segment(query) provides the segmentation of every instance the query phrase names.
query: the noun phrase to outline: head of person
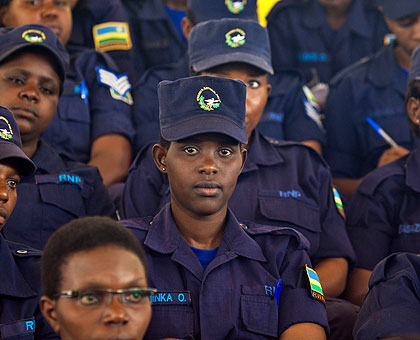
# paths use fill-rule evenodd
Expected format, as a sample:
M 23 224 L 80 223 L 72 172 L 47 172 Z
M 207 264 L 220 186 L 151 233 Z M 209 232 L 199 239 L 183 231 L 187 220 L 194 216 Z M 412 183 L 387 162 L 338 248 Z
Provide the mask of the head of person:
M 406 108 L 408 121 L 411 129 L 414 135 L 418 138 L 420 138 L 420 46 L 414 50 L 411 60 L 410 70 L 409 71 L 408 86 L 406 94 L 405 101 Z
M 205 21 L 225 18 L 240 19 L 246 19 L 258 21 L 257 6 L 257 0 L 214 0 L 210 1 L 194 0 L 187 0 L 187 5 L 186 16 L 182 22 L 182 28 L 185 36 L 189 40 L 189 35 L 193 26 L 197 24 Z
M 414 0 L 377 0 L 378 5 L 384 16 L 386 22 L 389 28 L 395 36 L 396 41 L 398 42 L 398 46 L 404 50 L 406 54 L 411 55 L 415 48 L 420 45 L 420 1 Z
M 34 1 L 20 0 L 0 0 L 0 22 L 2 26 L 9 27 L 19 27 L 17 26 L 36 24 L 43 25 L 49 27 L 57 36 L 60 42 L 64 45 L 68 42 L 72 28 L 72 16 L 71 9 L 75 4 L 75 2 L 71 0 L 38 0 Z
M 25 25 L 13 29 L 3 28 L 0 32 L 0 90 L 2 94 L 0 98 L 0 105 L 6 107 L 11 110 L 18 124 L 24 148 L 30 142 L 36 143 L 49 124 L 56 110 L 63 83 L 68 62 L 68 56 L 66 51 L 55 35 L 49 28 L 39 25 Z
M 17 124 L 11 112 L 7 109 L 0 106 L 0 230 L 2 229 L 13 210 L 16 203 L 17 197 L 16 187 L 20 181 L 20 176 L 28 176 L 33 174 L 35 170 L 35 166 L 32 161 L 28 158 L 22 150 L 22 146 L 19 132 Z
M 177 210 L 194 217 L 205 217 L 219 213 L 223 214 L 227 207 L 227 202 L 232 194 L 246 158 L 246 151 L 242 145 L 247 143 L 245 120 L 246 85 L 241 81 L 209 76 L 198 76 L 172 81 L 163 81 L 158 86 L 160 128 L 161 132 L 161 143 L 154 145 L 153 150 L 154 161 L 159 170 L 168 175 L 171 193 L 171 203 L 172 211 Z
M 331 9 L 336 11 L 339 12 L 347 12 L 352 4 L 353 0 L 319 0 L 317 1 L 321 4 L 320 5 L 327 9 Z
M 273 74 L 270 45 L 267 29 L 261 26 L 256 22 L 251 20 L 231 19 L 223 19 L 206 21 L 196 25 L 191 32 L 188 48 L 189 61 L 192 74 L 208 75 L 242 80 L 247 85 L 246 106 L 246 123 L 248 140 L 251 141 L 251 135 L 262 115 L 271 91 L 271 86 L 268 82 L 269 76 Z
M 149 297 L 154 290 L 147 288 L 147 276 L 146 259 L 142 246 L 132 233 L 125 227 L 107 217 L 86 217 L 71 221 L 55 232 L 48 241 L 41 257 L 41 277 L 44 295 L 40 301 L 41 311 L 54 330 L 65 340 L 88 339 L 142 339 L 151 318 L 151 307 Z

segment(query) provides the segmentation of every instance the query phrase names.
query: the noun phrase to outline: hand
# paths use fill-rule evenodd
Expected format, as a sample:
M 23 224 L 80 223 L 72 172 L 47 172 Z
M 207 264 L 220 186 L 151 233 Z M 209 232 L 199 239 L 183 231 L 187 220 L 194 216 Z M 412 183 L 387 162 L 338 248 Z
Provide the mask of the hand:
M 405 149 L 406 148 L 399 146 L 395 146 L 397 147 L 392 147 L 384 151 L 379 160 L 378 163 L 377 167 L 380 167 L 393 161 L 409 153 L 409 150 Z

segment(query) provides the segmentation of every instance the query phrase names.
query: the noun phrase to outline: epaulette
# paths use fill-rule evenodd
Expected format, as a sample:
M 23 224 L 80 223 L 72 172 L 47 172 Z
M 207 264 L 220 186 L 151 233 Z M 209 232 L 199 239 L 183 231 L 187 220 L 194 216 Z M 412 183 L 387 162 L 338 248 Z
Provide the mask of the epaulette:
M 307 5 L 311 3 L 312 0 L 279 0 L 273 7 L 267 16 L 267 22 L 271 19 L 280 11 L 287 8 L 298 7 L 302 7 Z
M 149 217 L 136 218 L 124 219 L 118 222 L 125 226 L 131 229 L 136 230 L 147 231 L 149 230 L 151 225 L 152 225 L 153 217 L 147 216 Z
M 7 243 L 10 249 L 13 256 L 16 257 L 40 257 L 42 253 L 41 251 L 30 247 L 26 245 L 21 244 L 6 240 Z

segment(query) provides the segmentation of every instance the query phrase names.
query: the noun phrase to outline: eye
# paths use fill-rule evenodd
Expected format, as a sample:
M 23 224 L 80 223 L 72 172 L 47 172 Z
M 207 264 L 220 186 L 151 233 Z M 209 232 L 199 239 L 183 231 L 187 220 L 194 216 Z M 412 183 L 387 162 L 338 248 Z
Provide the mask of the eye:
M 233 154 L 233 151 L 232 150 L 227 148 L 222 148 L 224 149 L 219 150 L 219 154 L 225 157 L 229 156 Z
M 103 298 L 103 293 L 98 291 L 82 291 L 84 292 L 80 292 L 78 299 L 81 304 L 89 306 L 90 305 L 92 306 L 101 303 L 101 302 Z
M 190 155 L 194 155 L 194 154 L 198 153 L 198 149 L 194 147 L 188 146 L 190 147 L 186 147 L 182 150 L 185 152 Z
M 26 3 L 25 4 L 32 6 L 37 6 L 41 5 L 41 0 L 28 0 L 24 2 Z
M 141 290 L 132 290 L 124 293 L 124 297 L 125 301 L 129 303 L 133 303 L 133 304 L 142 302 L 145 296 Z
M 252 80 L 248 82 L 249 87 L 252 88 L 259 88 L 261 84 L 259 81 L 255 80 Z
M 47 95 L 51 95 L 55 94 L 55 90 L 48 87 L 42 86 L 41 85 L 40 90 L 41 92 Z
M 56 6 L 61 7 L 69 6 L 69 1 L 65 0 L 56 0 L 54 3 Z
M 7 77 L 8 81 L 16 85 L 24 85 L 25 83 L 25 79 L 22 77 L 12 76 Z
M 19 181 L 15 179 L 8 179 L 7 182 L 7 184 L 10 188 L 15 189 L 16 189 L 16 188 L 19 183 Z

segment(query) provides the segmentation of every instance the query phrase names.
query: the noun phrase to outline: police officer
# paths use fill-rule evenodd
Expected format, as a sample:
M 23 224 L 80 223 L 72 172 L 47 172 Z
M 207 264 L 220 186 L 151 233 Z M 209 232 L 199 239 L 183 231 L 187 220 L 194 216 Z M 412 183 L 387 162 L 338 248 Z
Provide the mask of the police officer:
M 152 300 L 152 320 L 144 339 L 181 338 L 187 333 L 201 339 L 264 339 L 271 338 L 294 339 L 298 334 L 315 339 L 325 339 L 326 320 L 323 295 L 317 274 L 306 265 L 310 261 L 305 251 L 305 242 L 301 235 L 291 229 L 274 226 L 252 225 L 241 225 L 227 206 L 229 200 L 246 159 L 246 149 L 242 146 L 248 142 L 245 119 L 246 86 L 241 81 L 214 77 L 201 76 L 163 82 L 158 86 L 162 142 L 153 146 L 153 157 L 159 171 L 168 175 L 172 199 L 154 218 L 136 219 L 124 221 L 144 244 L 148 260 L 150 285 L 158 289 L 157 295 Z M 302 287 L 303 281 L 302 273 L 313 280 L 309 290 Z
M 285 68 L 293 68 L 302 72 L 306 81 L 316 83 L 320 82 L 327 83 L 337 72 L 364 57 L 380 49 L 383 45 L 384 37 L 388 31 L 381 15 L 373 3 L 362 0 L 338 0 L 334 1 L 320 0 L 284 0 L 278 2 L 273 8 L 267 17 L 267 26 L 270 36 L 272 48 L 273 66 L 276 71 Z
M 420 298 L 419 294 L 420 288 L 420 254 L 401 253 L 397 253 L 389 256 L 377 264 L 373 272 L 369 284 L 370 290 L 361 308 L 355 325 L 354 334 L 356 340 L 374 340 L 396 336 L 392 339 L 403 339 L 412 340 L 419 339 L 420 335 Z
M 7 241 L 0 234 L 0 262 L 2 279 L 0 281 L 0 333 L 2 339 L 59 339 L 45 321 L 38 307 L 38 303 L 41 291 L 39 272 L 39 263 L 41 252 L 23 245 Z M 32 175 L 36 167 L 23 151 L 18 128 L 11 112 L 4 107 L 0 107 L 0 230 L 4 227 L 16 203 L 17 197 L 16 189 L 20 180 L 20 176 Z
M 133 129 L 130 109 L 133 101 L 130 93 L 131 85 L 126 76 L 117 74 L 117 69 L 110 57 L 102 53 L 73 45 L 66 47 L 71 57 L 70 63 L 56 115 L 43 137 L 53 148 L 74 160 L 93 165 L 98 167 L 106 185 L 121 181 L 126 177 L 131 160 L 131 139 L 133 135 Z M 25 24 L 41 24 L 49 27 L 57 34 L 58 38 L 63 45 L 67 44 L 71 31 L 72 21 L 70 5 L 68 1 L 60 1 L 50 0 L 30 2 L 18 0 L 9 0 L 1 3 L 0 20 L 2 24 L 8 27 L 13 27 Z
M 65 76 L 67 54 L 54 33 L 44 25 L 27 25 L 12 29 L 8 29 L 0 35 L 0 92 L 0 104 L 12 110 L 19 127 L 24 152 L 38 167 L 34 175 L 23 176 L 18 190 L 20 198 L 6 228 L 3 231 L 6 239 L 26 244 L 41 250 L 50 235 L 63 224 L 77 217 L 89 215 L 113 215 L 114 209 L 97 169 L 87 165 L 71 161 L 59 154 L 40 138 L 53 116 L 56 109 Z
M 134 59 L 134 52 L 131 32 L 128 21 L 128 16 L 120 0 L 76 0 L 71 3 L 72 7 L 73 25 L 68 45 L 91 48 L 110 55 L 118 67 L 118 70 L 122 73 L 127 73 L 131 81 L 134 82 L 136 78 L 135 73 L 135 68 L 138 69 L 140 75 L 144 70 L 143 62 L 140 54 Z
M 243 80 L 247 85 L 246 120 L 248 141 L 248 159 L 239 177 L 236 188 L 229 202 L 230 208 L 241 221 L 247 220 L 263 224 L 292 227 L 305 235 L 310 242 L 309 256 L 319 274 L 326 296 L 337 297 L 343 292 L 346 281 L 348 266 L 354 260 L 354 254 L 347 235 L 344 222 L 335 205 L 331 185 L 331 177 L 326 164 L 317 154 L 310 149 L 297 143 L 283 143 L 265 136 L 256 127 L 263 112 L 270 88 L 267 77 L 272 71 L 267 31 L 257 23 L 249 20 L 224 19 L 209 21 L 196 25 L 191 33 L 189 54 L 191 68 L 195 73 Z M 144 149 L 135 160 L 124 188 L 122 214 L 127 217 L 154 216 L 160 208 L 170 200 L 168 179 L 165 175 L 158 172 L 155 168 L 150 149 Z M 285 131 L 292 131 L 295 124 L 302 133 L 312 120 L 306 116 L 300 117 L 291 113 L 285 119 L 291 121 L 290 126 L 285 126 Z M 354 320 L 356 307 L 348 305 Z M 327 298 L 327 311 L 336 301 L 332 303 Z M 350 321 L 347 332 L 351 337 L 352 325 Z M 345 302 L 339 301 L 340 309 L 345 309 Z M 235 47 L 235 42 L 241 45 Z
M 407 155 L 368 174 L 357 189 L 350 205 L 348 213 L 348 232 L 357 256 L 357 266 L 351 273 L 346 295 L 355 303 L 361 304 L 368 290 L 368 282 L 374 267 L 382 259 L 394 252 L 420 252 L 420 215 L 418 207 L 420 203 L 419 171 L 420 151 L 419 147 Z M 409 80 L 409 84 L 406 96 L 406 108 L 414 136 L 419 137 L 420 117 L 420 48 L 416 48 L 412 59 Z
M 331 90 L 327 103 L 325 125 L 327 130 L 328 146 L 325 155 L 330 166 L 337 185 L 350 197 L 364 175 L 370 171 L 397 158 L 402 156 L 418 145 L 418 141 L 413 138 L 406 122 L 406 116 L 404 108 L 404 99 L 411 54 L 415 47 L 420 45 L 420 2 L 408 0 L 397 1 L 389 0 L 380 0 L 380 5 L 388 25 L 395 36 L 394 42 L 385 47 L 376 54 L 365 59 L 345 70 L 330 83 Z M 393 147 L 375 131 L 367 121 L 367 117 L 378 124 L 395 142 Z

